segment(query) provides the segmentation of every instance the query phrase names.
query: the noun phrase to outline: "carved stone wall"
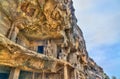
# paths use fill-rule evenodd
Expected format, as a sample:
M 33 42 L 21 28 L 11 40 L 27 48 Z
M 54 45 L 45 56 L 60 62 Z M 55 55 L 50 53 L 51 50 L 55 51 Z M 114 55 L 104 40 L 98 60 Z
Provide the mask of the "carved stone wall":
M 73 4 L 72 0 L 0 0 L 0 65 L 5 66 L 11 67 L 10 77 L 8 78 L 13 79 L 23 79 L 22 77 L 24 77 L 24 79 L 38 79 L 38 78 L 45 79 L 107 79 L 107 77 L 102 68 L 100 67 L 90 58 L 86 49 L 85 41 L 81 30 L 77 24 L 77 20 L 74 14 L 74 11 Z M 43 53 L 44 55 L 38 53 L 37 50 L 38 50 L 38 46 L 43 46 Z M 29 72 L 28 74 L 25 72 Z

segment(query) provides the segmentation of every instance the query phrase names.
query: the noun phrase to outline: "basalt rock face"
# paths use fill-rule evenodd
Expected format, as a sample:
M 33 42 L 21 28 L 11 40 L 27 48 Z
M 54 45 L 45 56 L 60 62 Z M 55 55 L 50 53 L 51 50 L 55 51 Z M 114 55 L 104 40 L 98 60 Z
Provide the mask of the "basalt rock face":
M 74 9 L 72 5 L 73 4 L 72 0 L 0 0 L 0 74 L 7 73 L 9 73 L 8 77 L 10 78 L 8 79 L 108 79 L 102 68 L 97 65 L 88 55 L 86 48 L 85 43 L 82 32 L 78 25 L 77 24 L 77 20 L 74 14 Z M 8 78 L 4 78 L 2 79 L 6 79 Z M 1 79 L 1 74 L 0 77 Z

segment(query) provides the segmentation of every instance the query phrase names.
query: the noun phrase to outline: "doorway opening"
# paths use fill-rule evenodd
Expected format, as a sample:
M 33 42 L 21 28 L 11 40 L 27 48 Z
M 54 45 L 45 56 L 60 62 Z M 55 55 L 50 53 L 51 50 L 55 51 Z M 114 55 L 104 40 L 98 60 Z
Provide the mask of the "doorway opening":
M 44 46 L 38 46 L 38 48 L 37 52 L 41 54 L 44 54 Z

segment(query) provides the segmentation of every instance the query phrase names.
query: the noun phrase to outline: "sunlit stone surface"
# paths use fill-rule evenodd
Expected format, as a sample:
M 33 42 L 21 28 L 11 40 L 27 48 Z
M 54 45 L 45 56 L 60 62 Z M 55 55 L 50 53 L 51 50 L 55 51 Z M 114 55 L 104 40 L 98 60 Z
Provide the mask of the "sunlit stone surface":
M 103 69 L 96 64 L 88 55 L 86 48 L 85 43 L 82 32 L 78 26 L 77 25 L 77 20 L 74 14 L 74 9 L 72 5 L 73 2 L 70 0 L 0 0 L 0 79 L 108 79 L 107 75 L 103 72 Z

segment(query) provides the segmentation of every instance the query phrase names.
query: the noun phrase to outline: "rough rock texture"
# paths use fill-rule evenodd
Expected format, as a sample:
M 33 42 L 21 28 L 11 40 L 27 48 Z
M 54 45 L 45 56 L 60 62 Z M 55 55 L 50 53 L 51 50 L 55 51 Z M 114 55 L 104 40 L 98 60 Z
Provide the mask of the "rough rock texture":
M 7 68 L 1 68 L 4 66 L 7 67 L 11 67 L 7 69 L 11 70 L 10 74 L 9 79 L 21 79 L 108 79 L 102 68 L 97 65 L 88 55 L 86 48 L 85 43 L 82 32 L 80 29 L 77 24 L 77 20 L 74 14 L 74 9 L 72 5 L 72 0 L 0 0 L 0 65 L 1 70 L 0 73 L 9 71 L 4 70 Z M 23 71 L 27 71 L 27 73 L 25 72 Z M 32 73 L 32 78 L 31 76 Z

